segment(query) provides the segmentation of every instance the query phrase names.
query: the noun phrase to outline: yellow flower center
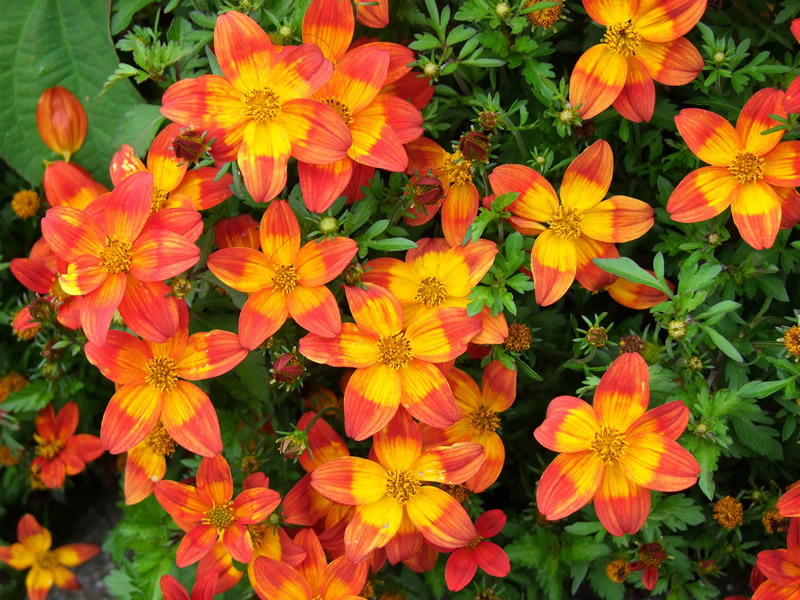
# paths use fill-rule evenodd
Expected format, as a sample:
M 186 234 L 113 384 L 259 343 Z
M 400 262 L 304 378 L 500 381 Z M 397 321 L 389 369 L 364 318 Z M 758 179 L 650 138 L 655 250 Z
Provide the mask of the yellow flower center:
M 277 115 L 281 108 L 281 103 L 277 94 L 270 87 L 265 87 L 258 89 L 249 91 L 245 93 L 246 115 L 257 122 L 265 122 L 273 120 Z
M 233 506 L 233 502 L 231 501 L 220 505 L 215 505 L 207 511 L 202 521 L 204 524 L 208 524 L 214 527 L 219 531 L 224 531 L 229 525 L 235 521 Z
M 346 124 L 350 124 L 354 122 L 351 109 L 339 99 L 334 97 L 329 97 L 322 100 L 322 102 L 335 110 L 340 116 Z
M 442 164 L 441 171 L 443 178 L 453 185 L 463 184 L 472 180 L 472 161 L 466 159 L 460 151 L 457 150 L 452 153 L 446 153 Z
M 43 569 L 53 569 L 59 565 L 59 563 L 55 556 L 53 552 L 47 551 L 37 552 L 34 557 L 34 563 L 38 568 Z
M 387 473 L 386 485 L 387 495 L 395 499 L 401 504 L 405 504 L 410 498 L 416 494 L 420 487 L 419 480 L 407 471 L 392 470 Z
M 272 283 L 273 287 L 280 290 L 285 294 L 290 294 L 296 286 L 300 278 L 296 274 L 294 266 L 290 265 L 281 265 L 276 267 L 275 271 L 275 275 L 272 279 Z
M 145 368 L 145 382 L 156 387 L 158 389 L 165 392 L 169 392 L 177 387 L 177 374 L 174 359 L 167 357 L 150 358 Z
M 249 525 L 246 527 L 250 536 L 252 545 L 255 550 L 260 549 L 263 538 L 264 532 L 263 528 L 259 525 Z
M 547 222 L 550 228 L 558 237 L 566 239 L 574 239 L 580 236 L 581 231 L 580 226 L 583 216 L 575 209 L 568 208 L 563 205 L 559 205 L 554 216 Z
M 742 184 L 750 183 L 762 179 L 765 160 L 761 157 L 747 151 L 739 151 L 733 162 L 727 168 L 735 178 Z
M 381 337 L 377 345 L 381 355 L 381 361 L 388 365 L 394 369 L 399 369 L 405 366 L 412 357 L 410 343 L 403 332 L 389 336 Z
M 532 342 L 532 335 L 530 329 L 522 323 L 517 322 L 509 325 L 508 331 L 508 335 L 504 343 L 505 349 L 509 351 L 519 353 L 528 350 Z
M 176 448 L 176 444 L 167 431 L 161 421 L 159 421 L 144 441 L 154 454 L 163 456 L 172 455 Z
M 34 434 L 34 438 L 37 444 L 37 450 L 36 448 L 37 455 L 45 459 L 50 460 L 58 456 L 65 445 L 65 441 L 59 439 L 47 440 L 37 434 Z
M 115 239 L 106 238 L 105 243 L 107 248 L 100 253 L 101 264 L 104 270 L 108 272 L 119 273 L 126 273 L 130 270 L 130 266 L 132 258 L 131 248 L 132 244 Z
M 743 505 L 735 498 L 730 496 L 726 496 L 717 501 L 712 512 L 714 519 L 724 528 L 731 530 L 742 524 L 743 516 Z
M 800 327 L 796 326 L 793 326 L 785 332 L 783 340 L 786 350 L 797 358 L 800 358 Z
M 640 34 L 633 28 L 632 23 L 629 21 L 624 23 L 620 23 L 607 27 L 603 40 L 610 48 L 626 57 L 634 55 L 636 50 L 641 44 L 642 38 Z
M 480 542 L 486 539 L 480 536 L 476 536 L 475 538 L 468 543 L 466 547 L 470 549 L 473 549 L 477 547 Z
M 429 307 L 436 307 L 442 304 L 447 299 L 447 291 L 442 281 L 436 277 L 427 277 L 422 279 L 417 292 L 415 299 L 422 304 Z
M 598 455 L 603 462 L 607 464 L 617 460 L 627 445 L 626 437 L 615 428 L 603 425 L 595 435 L 594 439 L 591 445 L 592 450 Z
M 471 428 L 476 432 L 483 433 L 496 431 L 500 424 L 500 419 L 496 412 L 491 410 L 487 406 L 482 406 L 470 414 Z
M 22 219 L 26 219 L 35 215 L 40 205 L 40 200 L 38 194 L 32 190 L 21 190 L 14 195 L 11 204 L 15 214 Z
M 155 185 L 154 184 L 151 206 L 149 214 L 153 214 L 163 209 L 166 205 L 169 194 L 169 192 Z
M 451 496 L 460 504 L 462 504 L 470 499 L 470 491 L 466 484 L 445 484 L 440 488 Z

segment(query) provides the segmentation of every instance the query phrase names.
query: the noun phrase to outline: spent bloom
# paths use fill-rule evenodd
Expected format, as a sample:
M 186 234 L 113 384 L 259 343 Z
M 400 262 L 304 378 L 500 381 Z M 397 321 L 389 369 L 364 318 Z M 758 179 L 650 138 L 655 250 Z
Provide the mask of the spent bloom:
M 611 534 L 617 536 L 637 532 L 645 522 L 650 509 L 650 491 L 680 491 L 696 483 L 701 468 L 696 459 L 675 441 L 688 425 L 689 411 L 682 401 L 673 401 L 648 411 L 649 395 L 649 372 L 644 360 L 638 353 L 625 353 L 617 358 L 602 377 L 595 394 L 593 406 L 575 397 L 561 396 L 550 402 L 544 423 L 533 434 L 543 446 L 560 453 L 544 472 L 537 488 L 537 506 L 548 520 L 555 520 L 568 516 L 592 501 L 600 521 Z

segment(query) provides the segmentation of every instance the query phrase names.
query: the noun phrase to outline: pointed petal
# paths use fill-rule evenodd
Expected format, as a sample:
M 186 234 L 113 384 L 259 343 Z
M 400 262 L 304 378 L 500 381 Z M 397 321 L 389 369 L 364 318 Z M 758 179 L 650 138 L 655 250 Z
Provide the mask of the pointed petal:
M 214 32 L 214 48 L 220 67 L 226 78 L 235 88 L 244 93 L 270 84 L 271 65 L 275 52 L 268 36 L 258 23 L 248 16 L 240 12 L 230 11 L 218 16 Z
M 381 499 L 375 502 L 358 507 L 357 511 L 345 532 L 345 549 L 347 559 L 354 563 L 358 563 L 366 559 L 375 548 L 382 548 L 396 535 L 400 528 L 404 514 L 403 506 L 390 496 L 384 495 Z
M 560 192 L 563 205 L 582 213 L 597 205 L 605 196 L 610 186 L 613 174 L 613 155 L 610 145 L 603 140 L 598 140 L 574 159 L 565 172 Z
M 645 202 L 626 196 L 612 196 L 584 213 L 580 226 L 583 234 L 600 241 L 614 243 L 621 243 L 631 241 L 644 235 L 654 224 L 653 208 Z
M 643 38 L 635 56 L 653 79 L 665 85 L 676 86 L 687 84 L 694 80 L 704 67 L 704 60 L 693 44 L 685 38 L 681 37 L 674 40 L 662 43 L 649 41 Z
M 462 483 L 476 474 L 483 464 L 485 459 L 485 452 L 482 445 L 472 442 L 461 442 L 448 446 L 439 446 L 426 449 L 415 463 L 411 469 L 415 476 L 422 481 L 430 481 L 452 485 Z
M 310 99 L 298 99 L 285 103 L 280 121 L 287 131 L 291 141 L 291 154 L 299 160 L 311 163 L 331 163 L 344 158 L 353 141 L 350 130 L 338 113 L 330 107 L 318 101 Z
M 368 334 L 378 337 L 394 335 L 401 331 L 403 324 L 403 310 L 397 298 L 388 290 L 372 284 L 364 284 L 365 287 L 345 286 L 345 291 L 351 312 L 359 328 Z
M 451 246 L 461 246 L 468 228 L 474 221 L 477 215 L 479 206 L 479 195 L 476 187 L 470 182 L 463 184 L 457 184 L 450 187 L 441 209 L 441 216 L 444 235 Z
M 15 543 L 8 546 L 0 546 L 0 561 L 10 567 L 16 570 L 23 570 L 31 567 L 36 557 L 35 553 L 27 548 L 22 543 Z
M 156 388 L 148 384 L 129 384 L 121 386 L 111 399 L 106 409 L 101 426 L 101 439 L 104 447 L 112 454 L 118 454 L 129 450 L 145 439 L 157 422 L 162 411 L 162 393 Z
M 105 343 L 106 336 L 113 316 L 123 299 L 126 289 L 126 277 L 124 273 L 114 274 L 109 273 L 104 282 L 92 292 L 83 297 L 81 308 L 81 320 L 84 331 L 89 341 L 101 345 Z
M 697 23 L 706 9 L 707 2 L 703 0 L 696 0 L 688 2 L 681 0 L 663 0 L 655 2 L 641 2 L 640 8 L 633 17 L 633 25 L 644 38 L 656 42 L 666 42 L 677 38 L 689 32 Z
M 620 458 L 619 463 L 625 475 L 631 482 L 656 491 L 679 491 L 694 485 L 700 472 L 700 467 L 696 459 L 676 442 L 665 436 L 649 433 L 639 433 L 627 436 L 628 446 Z
M 343 323 L 340 334 L 332 338 L 309 334 L 302 338 L 299 343 L 299 350 L 302 355 L 317 363 L 326 364 L 333 366 L 345 366 L 355 368 L 367 368 L 380 360 L 380 352 L 377 345 L 379 339 L 360 331 L 353 323 Z
M 254 350 L 270 336 L 280 329 L 288 317 L 289 313 L 288 302 L 288 297 L 281 291 L 267 288 L 252 294 L 243 307 L 240 314 L 239 327 L 239 339 L 242 346 L 248 350 Z
M 459 548 L 450 555 L 447 561 L 445 569 L 445 578 L 448 589 L 454 592 L 458 592 L 471 582 L 477 571 L 477 562 L 474 549 L 466 548 Z
M 314 44 L 320 47 L 325 57 L 335 62 L 344 56 L 348 49 L 352 40 L 355 20 L 352 8 L 348 3 L 342 0 L 316 0 L 309 5 L 304 17 L 302 27 L 303 42 Z
M 104 239 L 105 235 L 99 224 L 92 218 L 80 210 L 69 207 L 55 207 L 48 210 L 41 224 L 43 236 L 54 253 L 63 260 L 72 262 L 79 257 L 85 255 L 99 257 L 105 249 Z
M 285 496 L 281 510 L 284 521 L 289 524 L 309 527 L 315 524 L 329 513 L 332 503 L 311 486 L 311 474 L 307 473 L 299 480 Z
M 213 504 L 218 505 L 224 504 L 231 500 L 233 493 L 233 485 L 230 467 L 225 458 L 221 455 L 217 455 L 213 457 L 205 457 L 201 460 L 197 475 L 197 488 L 200 493 L 205 494 L 212 500 Z
M 627 60 L 627 74 L 625 84 L 613 104 L 614 108 L 625 118 L 633 122 L 649 122 L 652 116 L 655 105 L 655 87 L 651 76 L 638 57 L 630 56 Z
M 464 546 L 476 537 L 476 532 L 473 524 L 463 507 L 451 496 L 442 490 L 431 486 L 422 486 L 406 505 L 406 509 L 408 516 L 429 543 L 444 548 L 456 548 Z
M 286 184 L 288 159 L 292 148 L 290 137 L 284 125 L 275 121 L 260 122 L 250 121 L 245 128 L 242 142 L 238 151 L 237 159 L 247 190 L 256 202 L 267 202 L 277 197 Z
M 358 441 L 362 440 L 376 433 L 386 425 L 396 413 L 401 401 L 402 387 L 401 378 L 398 371 L 381 362 L 365 368 L 360 368 L 355 371 L 348 382 L 344 397 L 345 430 L 348 436 Z
M 124 489 L 125 501 L 127 505 L 132 505 L 144 500 L 152 493 L 155 482 L 162 480 L 166 470 L 166 462 L 165 457 L 150 450 L 147 444 L 144 440 L 128 452 L 125 464 Z
M 109 238 L 123 242 L 130 243 L 134 242 L 143 228 L 149 214 L 152 203 L 153 185 L 153 176 L 147 172 L 138 172 L 132 174 L 119 183 L 111 193 L 104 212 L 105 233 Z
M 538 484 L 536 495 L 537 509 L 549 520 L 554 521 L 565 517 L 575 512 L 587 504 L 595 494 L 601 484 L 605 467 L 596 453 L 592 451 L 559 454 L 545 470 Z
M 254 561 L 252 584 L 259 597 L 264 598 L 279 598 L 283 600 L 309 600 L 313 593 L 306 582 L 296 570 L 277 560 L 265 557 L 259 557 Z
M 618 462 L 613 462 L 606 467 L 602 482 L 594 498 L 595 509 L 600 520 L 606 530 L 614 536 L 621 536 L 626 533 L 633 534 L 639 531 L 644 524 L 649 512 L 651 502 L 649 490 L 633 483 L 628 480 Z
M 768 115 L 774 115 L 786 118 L 786 113 L 783 106 L 783 91 L 770 88 L 766 88 L 758 91 L 748 100 L 742 109 L 736 124 L 736 131 L 743 143 L 746 150 L 759 156 L 764 155 L 775 147 L 783 137 L 784 129 L 762 136 L 762 132 L 780 124 Z
M 415 526 L 410 520 L 407 515 L 404 515 L 399 529 L 392 539 L 386 544 L 384 548 L 388 561 L 393 565 L 409 559 L 420 550 L 423 544 L 423 538 Z
M 307 243 L 299 251 L 295 259 L 296 271 L 299 278 L 299 282 L 302 286 L 315 287 L 329 282 L 339 275 L 355 256 L 358 250 L 358 245 L 354 240 L 342 237 L 329 238 Z
M 191 199 L 196 210 L 203 210 L 218 205 L 231 196 L 231 187 L 234 178 L 228 172 L 217 180 L 218 169 L 211 167 L 202 167 L 187 172 L 177 187 L 173 190 L 173 194 L 179 194 Z
M 311 480 L 313 488 L 328 499 L 339 504 L 354 505 L 362 505 L 375 503 L 386 495 L 386 469 L 376 462 L 357 457 L 342 457 L 321 465 L 312 474 Z
M 372 105 L 353 117 L 353 122 L 348 126 L 352 136 L 352 144 L 347 152 L 348 156 L 358 163 L 377 168 L 381 168 L 396 172 L 402 172 L 406 170 L 408 163 L 408 157 L 400 138 L 386 121 L 381 105 Z
M 619 258 L 619 253 L 613 243 L 597 241 L 585 235 L 581 235 L 575 242 L 577 260 L 576 273 L 576 278 L 580 285 L 586 289 L 593 292 L 607 288 L 620 278 L 601 269 L 592 260 L 596 258 Z
M 25 579 L 25 583 L 27 592 L 27 600 L 45 600 L 49 590 L 54 584 L 54 569 L 44 569 L 35 564 L 29 571 Z
M 251 248 L 236 247 L 238 248 L 226 248 L 213 253 L 208 258 L 207 264 L 210 271 L 224 283 L 237 290 L 249 293 L 256 292 L 270 286 L 275 274 L 272 263 L 263 253 Z
M 570 104 L 579 111 L 581 116 L 584 120 L 589 119 L 602 112 L 612 104 L 623 89 L 627 76 L 627 63 L 625 57 L 614 51 L 604 44 L 598 44 L 588 49 L 578 60 L 571 75 L 569 95 Z
M 45 167 L 43 182 L 45 196 L 49 204 L 54 207 L 70 207 L 82 211 L 94 200 L 99 196 L 110 192 L 107 188 L 94 180 L 86 170 L 73 163 L 67 163 L 63 161 L 56 161 Z
M 531 259 L 531 269 L 535 286 L 535 292 L 536 302 L 542 306 L 546 306 L 554 303 L 564 295 L 574 281 L 577 268 L 577 256 L 575 244 L 573 240 L 558 237 L 552 230 L 548 229 L 537 237 L 532 250 Z
M 423 119 L 420 110 L 404 98 L 390 94 L 385 86 L 367 108 L 361 112 L 361 116 L 371 115 L 387 123 L 396 135 L 400 143 L 406 144 L 421 137 L 424 131 L 422 127 Z M 430 81 L 422 81 L 426 89 L 429 85 Z M 396 44 L 388 44 L 393 46 Z
M 216 528 L 210 525 L 202 524 L 198 524 L 189 531 L 184 537 L 179 545 L 176 556 L 176 565 L 181 568 L 194 564 L 206 555 L 213 547 L 219 536 Z
M 493 542 L 483 541 L 475 549 L 475 555 L 479 566 L 488 574 L 495 577 L 505 577 L 510 571 L 510 563 L 507 555 L 502 548 Z
M 703 167 L 688 174 L 673 191 L 667 203 L 667 210 L 673 220 L 683 223 L 690 223 L 704 221 L 714 217 L 724 211 L 730 205 L 735 192 L 740 185 L 734 176 L 724 167 Z
M 765 161 L 763 176 L 765 182 L 773 186 L 788 187 L 794 187 L 800 184 L 800 141 L 787 141 L 779 144 L 763 157 Z
M 399 371 L 402 389 L 400 403 L 418 420 L 433 427 L 442 428 L 451 426 L 461 418 L 461 412 L 456 402 L 449 385 L 443 374 L 433 364 L 417 359 L 413 359 L 403 368 Z
M 160 580 L 160 587 L 164 600 L 192 600 L 182 585 L 172 576 L 167 574 L 162 576 Z
M 243 95 L 232 86 L 225 78 L 214 75 L 204 75 L 196 78 L 183 79 L 170 86 L 162 97 L 161 114 L 168 119 L 191 129 L 202 131 L 213 129 L 232 129 L 247 119 Z
M 323 571 L 319 587 L 319 593 L 322 598 L 332 598 L 348 600 L 352 597 L 358 597 L 366 582 L 369 569 L 369 564 L 365 561 L 355 565 L 345 557 L 339 557 L 332 561 Z
M 365 26 L 379 29 L 385 27 L 389 22 L 389 11 L 388 0 L 378 0 L 374 3 L 356 2 L 357 14 L 357 18 L 358 22 Z
M 150 147 L 147 159 L 147 169 L 153 176 L 153 182 L 162 192 L 172 192 L 179 184 L 187 172 L 188 162 L 177 159 L 173 145 L 173 140 L 181 133 L 178 125 L 174 123 L 169 125 L 157 135 Z
M 637 353 L 625 353 L 615 359 L 601 379 L 596 391 L 594 399 L 594 410 L 600 424 L 613 427 L 620 431 L 626 431 L 633 422 L 646 412 L 649 401 L 649 372 L 645 360 Z
M 406 336 L 411 346 L 411 352 L 415 359 L 422 361 L 439 363 L 454 359 L 466 351 L 467 342 L 480 332 L 481 326 L 479 321 L 469 318 L 463 308 L 455 308 L 441 307 L 420 314 L 411 322 L 406 331 Z
M 767 249 L 772 247 L 780 227 L 781 217 L 781 202 L 771 186 L 762 181 L 757 181 L 738 186 L 734 192 L 731 206 L 733 219 L 744 241 L 756 250 Z
M 589 404 L 582 400 L 569 396 L 559 396 L 549 403 L 545 420 L 534 432 L 534 436 L 539 443 L 552 451 L 570 453 L 588 451 L 600 427 L 595 412 Z
M 262 250 L 265 256 L 275 265 L 282 265 L 287 266 L 295 264 L 300 247 L 301 239 L 300 231 L 297 219 L 287 201 L 279 200 L 270 204 L 262 218 L 259 232 Z
M 375 454 L 382 465 L 388 470 L 408 471 L 421 455 L 422 449 L 422 440 L 419 427 L 405 410 L 399 410 L 387 425 L 375 434 L 373 448 Z
M 164 342 L 175 334 L 178 327 L 178 301 L 173 297 L 168 295 L 171 290 L 167 285 L 160 281 L 150 282 L 142 282 L 132 277 L 127 277 L 124 296 L 119 304 L 119 312 L 126 325 L 146 340 L 159 343 Z
M 298 173 L 304 202 L 309 211 L 316 213 L 323 213 L 334 203 L 336 199 L 343 195 L 352 177 L 355 163 L 350 157 L 346 156 L 338 161 L 326 164 L 313 164 L 300 161 L 298 165 Z M 330 0 L 338 3 L 341 0 Z
M 795 563 L 787 550 L 784 549 L 774 550 L 763 551 L 758 554 L 757 567 L 770 581 L 779 586 L 784 587 L 800 585 L 800 566 Z
M 281 502 L 280 494 L 273 490 L 262 487 L 257 487 L 245 490 L 235 498 L 233 506 L 237 522 L 247 525 L 258 523 L 267 519 L 272 512 L 276 509 Z
M 200 254 L 200 249 L 194 244 L 179 234 L 162 229 L 149 231 L 141 235 L 131 247 L 132 256 L 130 271 L 131 276 L 142 281 L 161 281 L 175 276 L 193 267 L 198 261 Z
M 230 555 L 236 560 L 243 563 L 247 563 L 253 560 L 253 550 L 252 541 L 246 527 L 237 521 L 229 525 L 226 529 L 223 535 L 223 544 Z
M 500 165 L 494 169 L 488 177 L 494 194 L 499 195 L 511 192 L 518 192 L 520 196 L 507 208 L 512 214 L 531 221 L 546 222 L 552 217 L 559 205 L 558 197 L 550 183 L 536 171 L 529 167 L 521 165 Z M 609 178 L 613 169 L 613 163 L 608 171 Z M 584 180 L 576 177 L 575 182 Z
M 199 522 L 204 516 L 210 507 L 206 498 L 195 487 L 169 480 L 161 480 L 154 485 L 154 494 L 156 499 L 165 511 L 184 522 L 191 524 Z
M 52 542 L 52 537 L 50 531 L 41 525 L 32 514 L 26 513 L 17 524 L 17 538 L 25 547 L 25 548 L 34 552 L 44 552 L 50 550 Z
M 56 280 L 56 274 L 42 263 L 25 258 L 16 258 L 11 260 L 10 269 L 18 281 L 23 285 L 30 290 L 40 294 L 49 294 L 52 287 Z
M 612 25 L 630 20 L 636 14 L 641 0 L 583 0 L 584 7 L 590 17 L 596 22 L 607 26 Z
M 388 72 L 390 57 L 389 52 L 377 45 L 368 44 L 353 48 L 343 57 L 337 66 L 338 72 L 334 77 L 340 77 L 344 83 L 344 101 L 353 114 L 359 113 L 373 101 L 383 86 Z
M 215 330 L 205 333 L 197 333 L 189 337 L 187 344 L 184 349 L 175 359 L 176 369 L 178 377 L 189 380 L 197 380 L 213 378 L 228 372 L 241 362 L 247 355 L 247 350 L 241 347 L 237 334 L 226 331 Z
M 164 426 L 176 443 L 190 451 L 205 457 L 216 456 L 223 448 L 217 416 L 213 406 L 207 395 L 194 384 L 179 380 L 176 388 L 166 395 L 161 417 Z
M 305 452 L 299 456 L 299 461 L 302 467 L 308 472 L 315 470 L 320 465 L 340 457 L 349 455 L 349 451 L 344 441 L 339 435 L 323 418 L 316 420 L 308 434 L 310 452 Z M 303 414 L 297 425 L 299 429 L 305 430 L 316 413 L 310 411 Z
M 679 132 L 690 150 L 703 161 L 713 166 L 726 167 L 733 162 L 737 153 L 744 147 L 739 134 L 727 121 L 717 114 L 705 110 L 689 108 L 682 110 L 674 119 Z

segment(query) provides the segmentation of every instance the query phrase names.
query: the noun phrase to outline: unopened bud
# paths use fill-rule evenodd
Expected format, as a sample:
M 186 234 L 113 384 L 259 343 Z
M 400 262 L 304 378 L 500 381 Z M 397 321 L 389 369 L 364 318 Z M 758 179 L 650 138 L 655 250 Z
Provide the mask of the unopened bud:
M 480 113 L 478 117 L 478 122 L 480 126 L 484 129 L 488 130 L 492 130 L 496 128 L 499 122 L 498 115 L 494 111 L 486 110 Z
M 279 28 L 278 32 L 281 37 L 285 40 L 290 40 L 293 34 L 293 31 L 291 27 L 287 25 L 283 25 L 283 26 Z
M 172 295 L 176 298 L 181 299 L 186 297 L 191 291 L 192 287 L 191 282 L 187 279 L 183 277 L 178 277 L 172 280 Z
M 279 447 L 279 451 L 287 461 L 298 457 L 309 448 L 309 440 L 306 432 L 295 427 L 292 432 L 275 441 Z
M 273 362 L 273 367 L 270 371 L 273 375 L 272 383 L 278 382 L 290 385 L 297 381 L 306 370 L 295 353 L 286 352 Z
M 432 206 L 438 203 L 444 195 L 443 185 L 438 177 L 426 176 L 418 178 L 412 189 L 414 203 L 418 205 L 427 206 Z
M 511 6 L 506 2 L 501 2 L 495 5 L 495 13 L 498 18 L 505 20 L 509 15 L 511 11 Z
M 687 361 L 687 367 L 691 370 L 697 372 L 703 369 L 703 364 L 702 359 L 698 356 L 691 356 Z
M 459 143 L 459 150 L 464 157 L 472 161 L 488 162 L 489 147 L 491 143 L 488 135 L 477 131 L 470 131 L 461 136 Z
M 677 341 L 682 339 L 686 335 L 687 331 L 687 325 L 685 321 L 679 320 L 674 320 L 669 322 L 668 327 L 667 325 L 668 334 L 671 338 Z
M 534 162 L 539 166 L 544 166 L 546 163 L 546 157 L 539 155 L 534 158 Z
M 323 235 L 328 236 L 336 234 L 339 230 L 339 223 L 337 218 L 329 215 L 322 218 L 319 222 L 319 230 Z
M 708 236 L 707 240 L 709 244 L 713 247 L 719 246 L 721 242 L 721 236 L 717 233 L 712 233 Z
M 436 63 L 430 62 L 423 67 L 423 72 L 426 77 L 430 79 L 434 79 L 439 75 L 440 71 L 440 67 Z
M 76 97 L 68 90 L 60 86 L 55 86 L 44 91 L 38 101 L 36 112 L 37 127 L 42 140 L 50 149 L 64 157 L 65 161 L 69 161 L 72 154 L 76 152 L 82 145 L 85 139 L 87 131 L 87 117 L 85 111 Z
M 719 64 L 717 65 L 721 64 L 725 61 L 726 57 L 726 56 L 725 52 L 719 51 L 718 51 L 714 53 L 713 58 L 714 63 Z
M 601 348 L 605 346 L 608 340 L 608 333 L 604 327 L 590 327 L 586 333 L 586 340 L 589 345 L 596 348 Z
M 175 137 L 172 142 L 176 157 L 181 161 L 192 162 L 198 162 L 209 149 L 210 145 L 204 142 L 201 136 L 195 130 L 188 130 Z

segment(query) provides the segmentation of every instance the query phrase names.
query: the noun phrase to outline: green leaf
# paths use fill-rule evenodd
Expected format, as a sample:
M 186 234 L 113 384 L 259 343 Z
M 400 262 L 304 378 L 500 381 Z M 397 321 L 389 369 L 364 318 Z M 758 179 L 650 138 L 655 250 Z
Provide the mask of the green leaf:
M 672 297 L 672 291 L 665 285 L 660 282 L 652 275 L 629 258 L 596 258 L 592 260 L 598 267 L 605 271 L 622 277 L 634 283 L 638 283 L 658 290 L 664 293 L 669 297 Z
M 711 327 L 708 327 L 704 325 L 699 325 L 700 329 L 704 331 L 709 337 L 715 346 L 728 357 L 737 362 L 744 362 L 743 358 L 736 348 L 721 334 Z
M 26 387 L 19 391 L 10 393 L 2 405 L 3 411 L 11 413 L 24 412 L 35 412 L 41 410 L 54 398 L 54 394 L 49 385 L 44 380 L 38 380 L 28 384 Z
M 369 247 L 376 250 L 390 252 L 406 250 L 412 249 L 417 247 L 416 242 L 405 238 L 389 238 L 387 239 L 367 241 Z
M 160 106 L 148 104 L 138 104 L 133 107 L 122 117 L 114 139 L 115 148 L 125 144 L 130 145 L 138 157 L 143 157 L 157 134 L 160 126 L 164 119 L 160 112 Z
M 125 29 L 129 26 L 134 15 L 139 11 L 153 2 L 155 0 L 114 0 L 113 5 L 113 14 L 110 25 L 111 34 L 116 35 Z
M 715 485 L 713 479 L 713 474 L 716 469 L 718 459 L 720 455 L 720 449 L 717 445 L 710 441 L 702 440 L 694 454 L 701 467 L 701 473 L 698 482 L 699 487 L 709 500 L 713 500 Z
M 116 85 L 97 101 L 107 76 L 115 70 L 119 62 L 108 35 L 108 2 L 104 0 L 77 0 L 67 3 L 56 0 L 32 0 L 28 2 L 5 3 L 3 14 L 3 26 L 0 31 L 0 119 L 4 124 L 4 135 L 0 137 L 0 155 L 32 185 L 41 182 L 44 170 L 43 159 L 55 160 L 57 156 L 45 146 L 38 135 L 35 112 L 39 96 L 48 87 L 60 85 L 70 90 L 80 101 L 87 113 L 88 133 L 82 148 L 75 154 L 73 160 L 86 169 L 100 182 L 110 184 L 108 164 L 116 149 L 114 135 L 123 115 L 143 100 L 129 82 Z

